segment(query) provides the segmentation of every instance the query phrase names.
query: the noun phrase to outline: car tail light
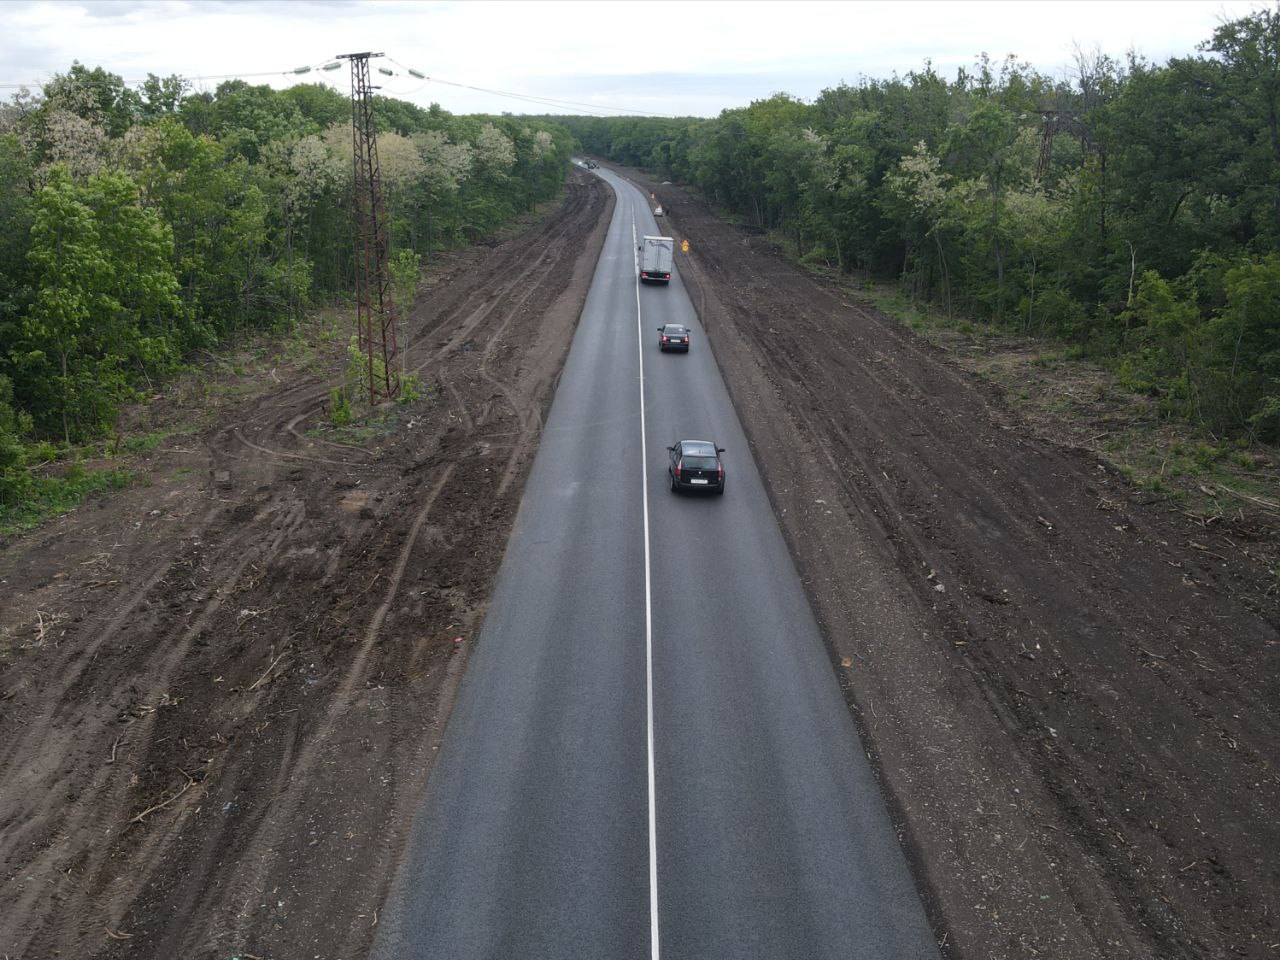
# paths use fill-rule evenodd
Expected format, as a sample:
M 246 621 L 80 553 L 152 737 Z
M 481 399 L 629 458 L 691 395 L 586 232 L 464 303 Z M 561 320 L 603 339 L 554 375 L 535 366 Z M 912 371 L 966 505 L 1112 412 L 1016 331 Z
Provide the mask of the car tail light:
M 675 465 L 674 474 L 677 479 L 680 479 L 681 473 L 682 463 L 678 460 Z
M 724 470 L 723 465 L 718 463 L 717 465 L 718 469 L 718 476 L 721 481 L 723 481 L 724 475 Z
M 665 279 L 669 280 L 671 275 L 669 274 L 671 273 L 668 273 L 664 274 L 664 279 Z

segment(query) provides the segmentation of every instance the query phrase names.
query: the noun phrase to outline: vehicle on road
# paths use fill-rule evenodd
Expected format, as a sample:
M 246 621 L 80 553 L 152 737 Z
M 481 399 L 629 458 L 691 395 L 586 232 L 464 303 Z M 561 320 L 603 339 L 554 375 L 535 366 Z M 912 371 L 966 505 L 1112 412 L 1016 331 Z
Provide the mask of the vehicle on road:
M 638 248 L 640 256 L 640 282 L 669 283 L 671 276 L 675 242 L 672 237 L 644 236 Z
M 664 211 L 662 205 L 657 205 L 654 210 L 653 213 L 655 217 L 664 217 Z
M 679 324 L 666 324 L 657 328 L 660 335 L 658 343 L 660 351 L 677 350 L 688 352 L 690 345 L 690 334 L 687 328 Z
M 700 440 L 681 440 L 668 447 L 670 488 L 672 492 L 691 491 L 714 492 L 719 495 L 724 495 L 725 471 L 719 456 L 725 450 L 716 446 L 713 442 Z

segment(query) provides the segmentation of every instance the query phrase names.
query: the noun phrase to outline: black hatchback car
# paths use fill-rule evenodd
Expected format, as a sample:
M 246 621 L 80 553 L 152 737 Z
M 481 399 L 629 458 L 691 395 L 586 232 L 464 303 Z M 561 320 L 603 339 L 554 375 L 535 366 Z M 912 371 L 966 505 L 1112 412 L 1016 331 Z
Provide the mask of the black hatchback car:
M 678 350 L 688 351 L 690 344 L 690 334 L 687 328 L 679 324 L 666 324 L 657 328 L 660 335 L 659 340 L 659 347 L 661 351 Z
M 667 448 L 669 453 L 669 476 L 672 491 L 713 491 L 721 496 L 724 492 L 725 472 L 719 454 L 725 451 L 709 441 L 682 440 Z

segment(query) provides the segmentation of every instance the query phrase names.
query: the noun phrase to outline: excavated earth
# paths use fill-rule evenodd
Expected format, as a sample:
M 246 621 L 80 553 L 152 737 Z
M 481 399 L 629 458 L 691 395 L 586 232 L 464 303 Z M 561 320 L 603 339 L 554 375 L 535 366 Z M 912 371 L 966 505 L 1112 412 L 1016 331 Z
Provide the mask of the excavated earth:
M 1169 501 L 1136 488 L 1096 455 L 1037 434 L 987 385 L 843 286 L 814 279 L 789 264 L 760 232 L 729 225 L 683 189 L 626 172 L 666 209 L 667 231 L 691 244 L 680 265 L 828 642 L 830 655 L 875 764 L 946 956 L 969 958 L 1275 958 L 1280 951 L 1280 615 L 1275 524 L 1191 517 Z
M 574 171 L 562 206 L 505 242 L 441 259 L 408 325 L 410 363 L 428 388 L 424 398 L 391 410 L 377 430 L 326 429 L 328 388 L 339 379 L 343 351 L 264 370 L 246 396 L 204 405 L 208 428 L 147 453 L 139 483 L 9 544 L 0 554 L 0 957 L 356 958 L 366 954 L 488 596 L 551 395 L 603 241 L 612 194 L 595 179 Z M 968 958 L 1277 957 L 1280 829 L 1280 597 L 1276 596 L 1274 532 L 1242 522 L 1196 520 L 1130 484 L 1095 455 L 1047 439 L 953 361 L 845 290 L 796 271 L 762 236 L 727 224 L 682 190 L 628 173 L 668 208 L 668 230 L 692 244 L 680 265 L 805 582 L 946 956 Z M 200 403 L 177 391 L 150 409 L 172 417 Z
M 366 953 L 506 542 L 525 477 L 602 245 L 614 195 L 596 178 L 574 171 L 563 204 L 508 241 L 441 259 L 430 290 L 407 319 L 408 366 L 424 383 L 424 397 L 385 412 L 383 428 L 346 434 L 325 429 L 330 386 L 340 380 L 345 349 L 330 349 L 327 363 L 273 367 L 250 397 L 228 404 L 201 435 L 153 451 L 135 487 L 81 509 L 5 547 L 0 561 L 0 957 L 353 958 Z M 150 405 L 172 417 L 178 398 Z

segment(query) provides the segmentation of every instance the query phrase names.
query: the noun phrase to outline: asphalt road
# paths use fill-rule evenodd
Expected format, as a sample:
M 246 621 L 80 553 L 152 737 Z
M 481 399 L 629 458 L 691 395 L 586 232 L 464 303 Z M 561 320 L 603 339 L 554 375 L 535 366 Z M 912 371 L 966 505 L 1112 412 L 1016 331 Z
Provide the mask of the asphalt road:
M 937 958 L 938 952 L 798 579 L 707 342 L 677 275 L 668 287 L 637 286 L 634 238 L 659 232 L 644 194 L 608 171 L 596 171 L 619 192 L 610 229 L 527 485 L 487 616 L 424 799 L 407 860 L 380 922 L 374 958 L 571 958 L 729 960 L 752 958 Z M 668 491 L 666 446 L 677 439 L 707 439 L 727 449 L 725 496 L 679 496 Z M 689 355 L 659 353 L 656 326 L 683 322 L 694 331 Z

